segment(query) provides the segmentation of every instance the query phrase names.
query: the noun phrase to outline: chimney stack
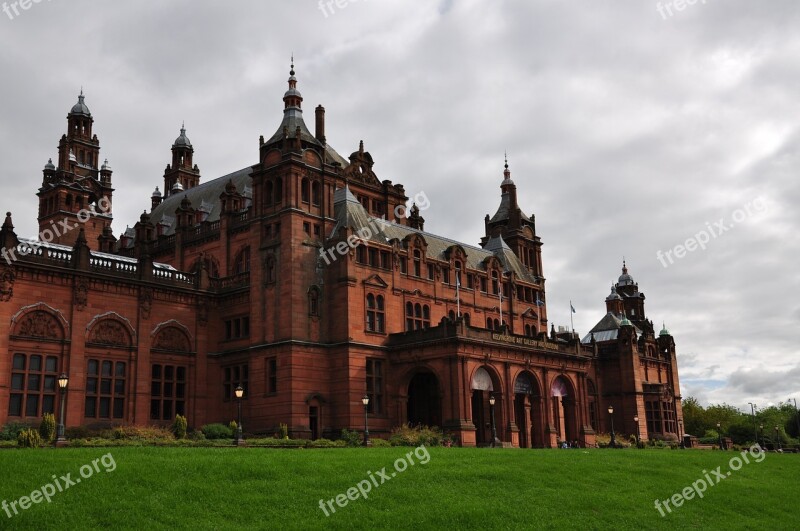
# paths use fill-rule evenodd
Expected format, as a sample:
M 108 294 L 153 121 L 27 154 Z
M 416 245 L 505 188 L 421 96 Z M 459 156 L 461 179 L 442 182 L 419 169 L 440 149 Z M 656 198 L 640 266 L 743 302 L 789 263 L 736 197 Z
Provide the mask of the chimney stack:
M 321 143 L 326 144 L 325 131 L 325 110 L 322 105 L 318 105 L 315 110 L 316 123 L 315 134 L 316 139 L 320 141 Z

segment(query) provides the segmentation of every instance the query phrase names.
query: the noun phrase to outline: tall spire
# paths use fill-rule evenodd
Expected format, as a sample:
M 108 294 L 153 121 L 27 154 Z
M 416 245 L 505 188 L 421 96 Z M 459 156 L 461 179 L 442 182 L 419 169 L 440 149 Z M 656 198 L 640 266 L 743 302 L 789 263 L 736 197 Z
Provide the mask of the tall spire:
M 297 89 L 297 78 L 295 77 L 294 62 L 293 54 L 292 53 L 290 69 L 290 76 L 288 80 L 288 84 L 289 88 L 284 95 L 285 109 L 295 108 L 300 110 L 303 97 Z

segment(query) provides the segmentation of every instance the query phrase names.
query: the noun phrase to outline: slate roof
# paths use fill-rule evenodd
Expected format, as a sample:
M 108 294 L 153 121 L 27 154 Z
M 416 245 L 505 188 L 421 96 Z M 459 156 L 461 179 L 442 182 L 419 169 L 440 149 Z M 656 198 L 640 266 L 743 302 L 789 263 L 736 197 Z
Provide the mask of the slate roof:
M 618 332 L 623 318 L 617 316 L 609 311 L 581 341 L 581 343 L 586 344 L 591 343 L 592 334 L 594 334 L 595 341 L 599 342 L 616 340 L 618 336 Z M 634 326 L 637 335 L 642 335 L 643 332 L 637 327 Z
M 349 166 L 349 162 L 345 159 L 329 145 L 323 144 L 310 132 L 303 119 L 302 110 L 296 107 L 290 107 L 285 109 L 283 118 L 275 133 L 264 143 L 267 145 L 277 143 L 282 141 L 285 127 L 287 131 L 288 138 L 294 139 L 297 127 L 300 127 L 301 136 L 301 140 L 307 142 L 314 144 L 324 149 L 328 159 L 337 162 L 343 167 Z
M 203 207 L 210 210 L 205 221 L 213 222 L 219 220 L 221 211 L 220 195 L 224 192 L 226 184 L 232 180 L 239 193 L 250 199 L 252 198 L 251 175 L 252 167 L 247 167 L 240 170 L 199 185 L 188 190 L 173 194 L 164 199 L 150 214 L 150 220 L 156 226 L 163 220 L 167 226 L 161 234 L 170 235 L 175 233 L 175 213 L 184 197 L 188 197 L 195 209 Z
M 522 263 L 500 236 L 489 239 L 484 248 L 469 245 L 451 239 L 371 216 L 349 190 L 349 186 L 338 190 L 334 193 L 334 216 L 337 222 L 330 236 L 335 235 L 343 227 L 348 227 L 357 232 L 361 230 L 361 235 L 366 235 L 365 229 L 370 229 L 367 240 L 387 244 L 394 238 L 401 241 L 411 234 L 419 234 L 427 244 L 427 257 L 439 260 L 446 260 L 445 254 L 447 249 L 455 245 L 461 246 L 467 255 L 466 260 L 467 267 L 478 270 L 485 270 L 483 262 L 489 257 L 496 256 L 506 271 L 513 271 L 519 278 L 535 284 L 538 280 Z
M 511 207 L 511 198 L 509 193 L 506 192 L 501 194 L 501 201 L 497 211 L 491 219 L 489 223 L 492 223 L 503 220 L 508 220 L 510 215 Z M 524 212 L 520 211 L 523 219 L 530 219 Z

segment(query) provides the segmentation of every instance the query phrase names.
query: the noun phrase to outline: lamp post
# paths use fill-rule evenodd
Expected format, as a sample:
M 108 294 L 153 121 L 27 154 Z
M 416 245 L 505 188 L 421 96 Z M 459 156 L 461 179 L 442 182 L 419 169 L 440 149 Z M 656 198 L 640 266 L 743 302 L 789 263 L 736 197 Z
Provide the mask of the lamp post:
M 611 429 L 610 436 L 611 437 L 610 442 L 610 447 L 615 448 L 616 446 L 616 440 L 614 428 L 614 422 L 613 418 L 614 408 L 611 404 L 608 408 L 608 412 L 610 416 Z
M 639 446 L 640 438 L 639 422 L 639 418 L 637 414 L 635 417 L 634 415 L 634 421 L 636 425 L 636 439 L 637 449 Z
M 763 434 L 764 426 L 763 424 L 760 424 L 760 444 L 763 449 L 764 443 L 764 438 Z
M 489 399 L 490 409 L 491 433 L 492 440 L 491 447 L 494 448 L 496 447 L 496 429 L 495 422 L 494 409 L 496 398 L 491 394 Z
M 239 384 L 235 390 L 235 395 L 237 399 L 238 405 L 238 419 L 236 431 L 235 436 L 235 442 L 237 446 L 244 444 L 242 433 L 242 422 L 241 405 L 242 399 L 244 395 L 244 388 Z
M 363 446 L 367 447 L 370 443 L 369 442 L 368 419 L 368 407 L 370 399 L 368 395 L 364 395 L 362 399 L 362 403 L 364 407 L 365 427 L 364 434 Z
M 59 423 L 57 426 L 57 435 L 55 443 L 56 448 L 57 447 L 66 445 L 65 430 L 65 411 L 66 391 L 69 381 L 69 379 L 66 373 L 61 373 L 58 378 L 58 384 L 60 391 L 60 410 Z
M 683 426 L 683 420 L 679 418 L 678 423 L 679 428 L 678 429 L 679 433 L 678 433 L 680 440 L 680 448 L 685 448 L 685 442 Z
M 774 428 L 775 432 L 776 448 L 776 450 L 781 451 L 782 451 L 781 442 L 780 443 L 779 432 L 779 426 L 776 425 Z
M 720 422 L 717 422 L 716 425 L 718 433 L 718 444 L 721 451 L 723 448 L 722 443 L 721 424 Z
M 756 420 L 755 413 L 757 406 L 756 404 L 752 403 L 747 403 L 752 406 L 751 407 L 751 413 L 756 440 L 757 442 L 758 435 L 756 429 Z

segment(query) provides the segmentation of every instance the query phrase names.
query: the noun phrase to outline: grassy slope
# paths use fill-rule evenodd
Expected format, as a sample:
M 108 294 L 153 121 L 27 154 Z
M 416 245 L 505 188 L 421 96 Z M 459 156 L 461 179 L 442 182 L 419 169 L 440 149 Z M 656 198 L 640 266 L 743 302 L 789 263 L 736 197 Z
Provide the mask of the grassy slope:
M 0 529 L 150 529 L 171 528 L 219 529 L 318 529 L 430 528 L 515 529 L 523 528 L 662 529 L 792 529 L 798 519 L 800 456 L 770 454 L 760 463 L 752 462 L 706 492 L 704 499 L 692 499 L 663 519 L 653 506 L 655 498 L 665 499 L 721 464 L 724 473 L 734 452 L 649 450 L 639 451 L 432 449 L 430 463 L 414 466 L 372 491 L 368 500 L 354 500 L 327 518 L 318 507 L 319 498 L 329 499 L 366 478 L 367 471 L 392 470 L 392 462 L 410 449 L 273 450 L 249 449 L 112 448 L 0 452 L 0 501 L 18 499 L 50 480 L 51 474 L 78 476 L 79 467 L 111 451 L 118 466 L 113 473 L 100 472 L 54 497 L 52 503 L 36 505 L 10 520 L 0 511 Z

